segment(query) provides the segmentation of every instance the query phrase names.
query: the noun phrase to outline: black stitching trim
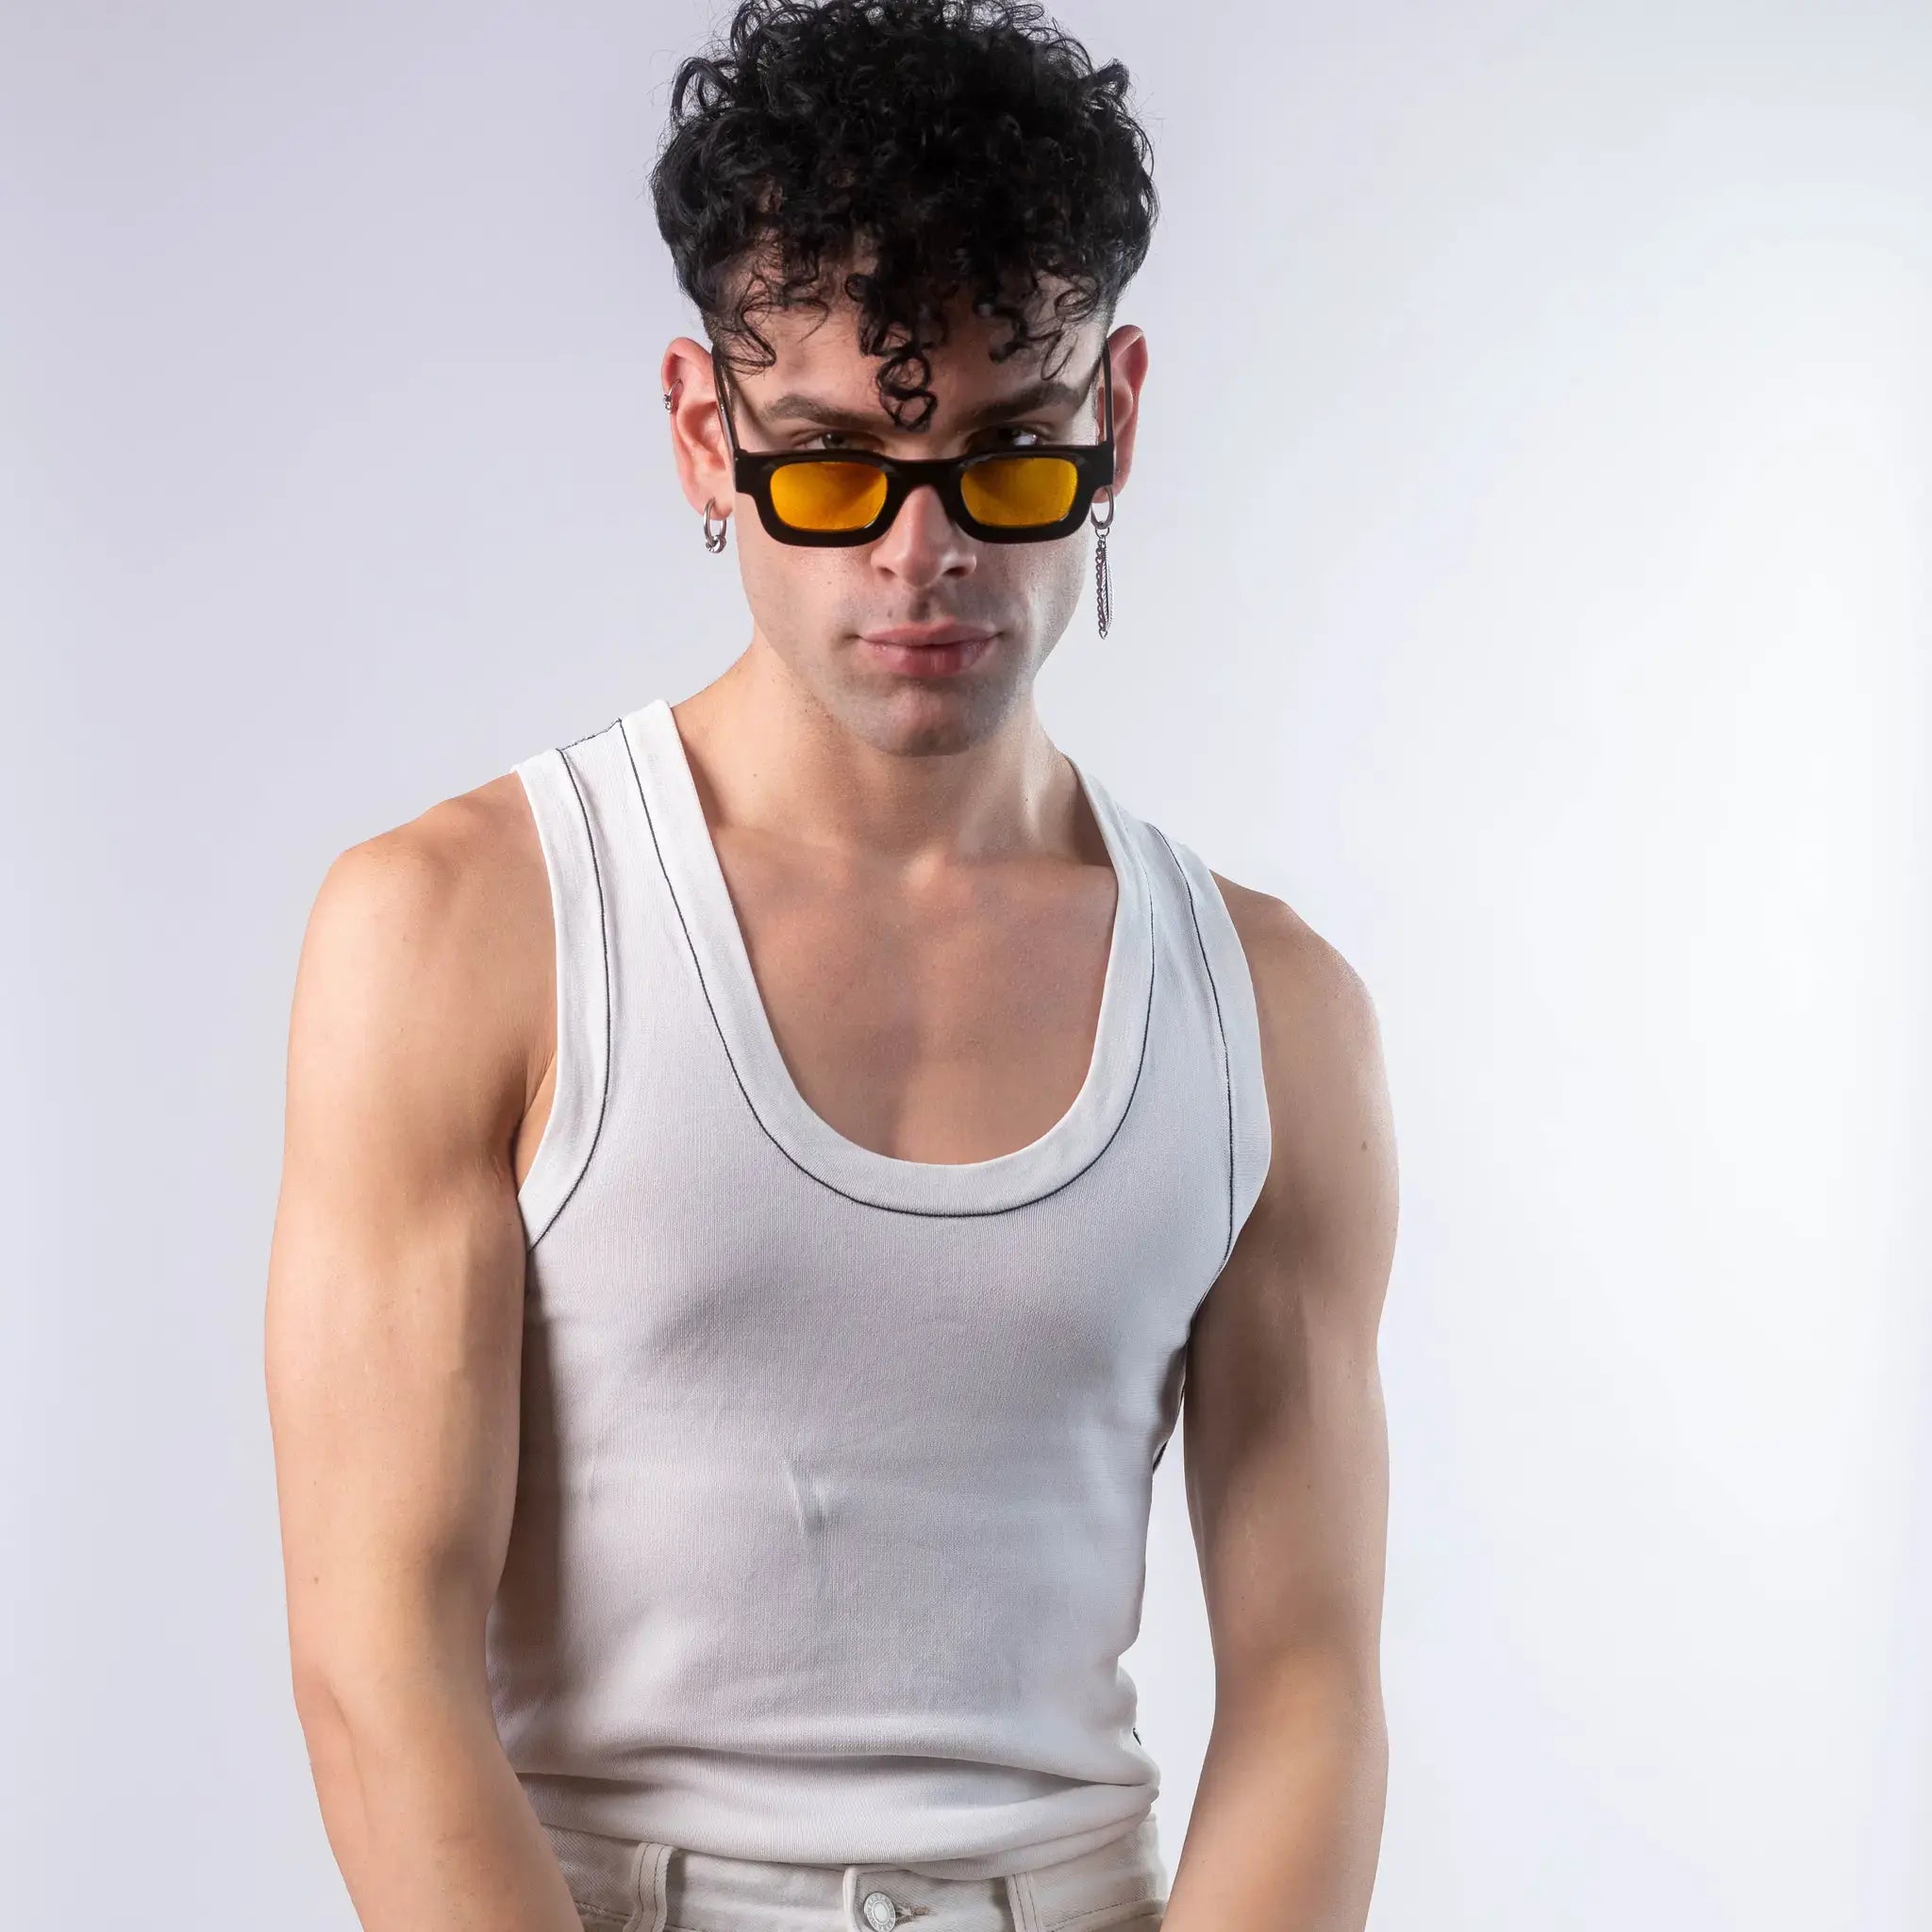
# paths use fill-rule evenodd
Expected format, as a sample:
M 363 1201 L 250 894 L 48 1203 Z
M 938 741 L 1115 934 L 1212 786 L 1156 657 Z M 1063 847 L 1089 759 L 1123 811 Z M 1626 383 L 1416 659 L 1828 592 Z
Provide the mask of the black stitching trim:
M 764 1121 L 745 1086 L 707 985 L 682 906 L 670 880 L 627 730 L 619 720 L 619 730 L 631 763 L 639 797 L 666 889 L 686 939 L 687 950 L 727 1060 L 749 1112 L 774 1146 L 798 1171 L 825 1190 L 859 1205 L 884 1211 L 937 1219 L 977 1218 L 1015 1211 L 1046 1200 L 1079 1179 L 1110 1147 L 1130 1113 L 1145 1064 L 1158 968 L 1158 948 L 1153 943 L 1154 894 L 1147 891 L 1150 967 L 1147 1003 L 1143 1016 L 1140 1057 L 1128 1098 L 1111 1133 L 1086 1164 L 1062 1182 L 1038 1195 L 996 1208 L 909 1208 L 854 1194 L 824 1178 L 793 1156 Z
M 1227 1113 L 1228 1235 L 1220 1267 L 1224 1267 L 1234 1244 L 1235 1167 L 1234 1102 L 1231 1059 L 1215 976 L 1201 930 L 1192 884 L 1164 832 L 1156 824 L 1155 829 L 1172 859 L 1187 891 L 1190 913 L 1213 1003 L 1222 1053 Z
M 577 774 L 564 746 L 557 749 L 575 795 L 591 857 L 598 901 L 600 947 L 602 954 L 605 992 L 605 1053 L 599 1112 L 590 1143 L 568 1191 L 536 1237 L 529 1241 L 526 1253 L 533 1251 L 554 1226 L 587 1173 L 601 1133 L 608 1108 L 611 1077 L 612 1005 L 607 907 L 594 837 Z M 563 1003 L 568 990 L 559 978 L 557 993 L 558 1027 L 563 1025 Z

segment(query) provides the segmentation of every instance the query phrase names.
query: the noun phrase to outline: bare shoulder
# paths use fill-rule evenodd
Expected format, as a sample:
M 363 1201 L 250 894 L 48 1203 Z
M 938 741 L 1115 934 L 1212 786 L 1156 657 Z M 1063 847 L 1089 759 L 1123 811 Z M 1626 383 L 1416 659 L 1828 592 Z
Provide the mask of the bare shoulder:
M 548 881 L 535 823 L 521 778 L 513 771 L 432 805 L 413 819 L 347 847 L 330 863 L 311 912 L 309 940 L 321 937 L 335 949 L 379 946 L 417 955 L 414 971 L 453 974 L 473 995 L 505 975 L 514 978 L 550 953 Z
M 486 894 L 515 887 L 520 874 L 541 878 L 541 851 L 523 780 L 511 771 L 432 805 L 411 820 L 346 847 L 334 865 L 371 878 L 386 878 L 394 890 L 466 890 Z
M 1366 984 L 1342 954 L 1282 899 L 1213 874 L 1247 958 L 1265 1033 L 1290 1029 L 1336 1029 L 1361 1047 L 1363 1028 L 1372 1034 L 1375 1026 L 1374 1004 Z
M 505 1117 L 512 1127 L 544 1074 L 555 1047 L 548 1015 L 554 979 L 554 938 L 544 858 L 522 779 L 511 771 L 431 806 L 413 819 L 346 847 L 328 866 L 310 910 L 297 975 L 290 1070 L 301 1051 L 384 1053 L 392 1071 L 434 1070 L 446 1105 L 486 1111 L 492 1134 Z
M 1378 1016 L 1369 988 L 1344 955 L 1281 899 L 1214 874 L 1248 961 L 1255 992 L 1272 1131 L 1272 1162 L 1252 1228 L 1257 1241 L 1291 1228 L 1299 1241 L 1310 1238 L 1318 1225 L 1350 1222 L 1374 1227 L 1376 1243 L 1392 1241 L 1397 1181 L 1394 1137 Z

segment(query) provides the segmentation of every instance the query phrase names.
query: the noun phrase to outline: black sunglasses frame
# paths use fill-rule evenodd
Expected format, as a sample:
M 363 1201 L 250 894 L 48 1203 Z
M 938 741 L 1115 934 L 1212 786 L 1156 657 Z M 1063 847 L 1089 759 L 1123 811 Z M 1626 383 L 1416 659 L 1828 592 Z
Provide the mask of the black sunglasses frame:
M 732 458 L 734 488 L 754 500 L 764 530 L 779 541 L 802 546 L 851 546 L 874 541 L 889 529 L 913 489 L 927 485 L 936 488 L 951 520 L 969 536 L 987 542 L 1024 542 L 1054 540 L 1073 534 L 1086 519 L 1096 491 L 1112 486 L 1114 475 L 1114 432 L 1109 345 L 1102 342 L 1104 439 L 1097 444 L 1037 444 L 975 452 L 944 458 L 909 459 L 862 450 L 764 452 L 741 449 L 725 397 L 722 361 L 713 358 L 719 406 Z M 1060 458 L 1072 463 L 1076 473 L 1074 502 L 1066 515 L 1051 524 L 1021 526 L 986 524 L 974 517 L 965 504 L 960 481 L 966 470 L 984 462 L 1011 460 L 1015 457 Z M 878 514 L 865 525 L 843 529 L 811 530 L 786 524 L 777 514 L 771 496 L 771 479 L 777 470 L 797 463 L 832 463 L 870 465 L 885 474 L 886 494 Z

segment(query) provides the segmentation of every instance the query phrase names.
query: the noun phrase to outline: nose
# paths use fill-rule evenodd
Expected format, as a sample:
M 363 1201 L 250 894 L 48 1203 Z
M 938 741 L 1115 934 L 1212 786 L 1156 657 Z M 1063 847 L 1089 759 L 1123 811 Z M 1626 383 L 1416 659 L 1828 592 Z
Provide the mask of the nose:
M 977 547 L 974 540 L 953 523 L 936 488 L 923 484 L 910 491 L 891 526 L 873 545 L 874 565 L 918 588 L 955 575 L 968 574 L 976 566 Z

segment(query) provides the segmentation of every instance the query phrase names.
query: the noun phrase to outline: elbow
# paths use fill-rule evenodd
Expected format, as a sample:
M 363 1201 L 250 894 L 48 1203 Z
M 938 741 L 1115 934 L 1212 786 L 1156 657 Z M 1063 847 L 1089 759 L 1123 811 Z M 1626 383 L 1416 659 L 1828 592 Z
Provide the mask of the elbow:
M 352 1645 L 337 1640 L 325 1646 L 296 1646 L 291 1658 L 291 1685 L 299 1724 L 311 1741 L 352 1738 L 367 1752 L 379 1755 L 392 1747 L 404 1748 L 425 1729 L 454 1724 L 466 1728 L 492 1721 L 482 1647 L 441 1622 L 427 1627 L 414 1619 L 405 1627 L 390 1627 L 379 1641 Z
M 342 1729 L 345 1712 L 335 1690 L 333 1674 L 323 1662 L 298 1654 L 292 1658 L 291 1683 L 293 1703 L 299 1724 L 305 1734 Z

